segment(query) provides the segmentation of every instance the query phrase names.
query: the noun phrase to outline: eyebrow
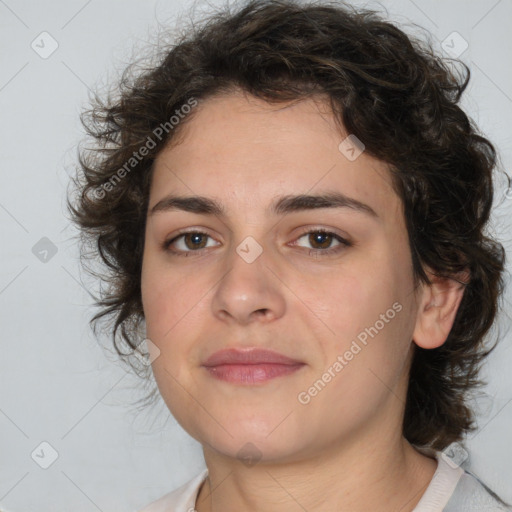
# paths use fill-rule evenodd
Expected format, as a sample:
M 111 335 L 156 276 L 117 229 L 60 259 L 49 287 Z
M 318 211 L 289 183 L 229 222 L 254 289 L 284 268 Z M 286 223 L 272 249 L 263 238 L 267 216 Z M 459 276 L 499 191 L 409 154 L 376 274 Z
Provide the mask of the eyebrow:
M 360 201 L 338 192 L 328 192 L 317 195 L 289 195 L 278 197 L 270 206 L 270 213 L 277 215 L 284 215 L 294 212 L 311 210 L 325 208 L 348 208 L 375 218 L 379 217 L 375 210 L 368 205 Z M 150 210 L 149 216 L 159 212 L 178 210 L 199 214 L 209 215 L 213 215 L 221 217 L 226 217 L 226 210 L 217 200 L 202 196 L 179 196 L 171 194 L 158 201 Z

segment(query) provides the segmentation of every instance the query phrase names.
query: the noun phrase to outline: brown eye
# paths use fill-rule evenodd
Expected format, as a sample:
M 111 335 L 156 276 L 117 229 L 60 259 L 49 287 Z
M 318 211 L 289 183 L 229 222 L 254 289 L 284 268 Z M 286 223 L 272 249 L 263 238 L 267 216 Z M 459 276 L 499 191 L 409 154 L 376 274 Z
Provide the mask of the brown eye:
M 197 252 L 207 247 L 207 239 L 212 237 L 205 233 L 196 231 L 187 231 L 163 243 L 163 249 L 177 255 L 188 255 L 188 253 Z M 172 246 L 176 247 L 173 249 L 170 247 Z
M 326 255 L 336 253 L 352 245 L 350 242 L 335 233 L 324 230 L 311 230 L 306 232 L 297 239 L 299 240 L 307 237 L 307 242 L 312 246 L 308 254 L 315 255 Z M 333 241 L 339 242 L 333 247 L 331 247 Z
M 334 238 L 332 234 L 321 232 L 313 232 L 308 235 L 308 242 L 312 244 L 315 249 L 319 248 L 320 249 L 328 249 L 331 244 Z M 315 247 L 318 243 L 319 246 Z
M 205 247 L 205 242 L 207 235 L 200 233 L 193 232 L 186 234 L 182 235 L 184 243 L 186 247 L 193 250 L 196 249 L 201 249 Z
M 307 231 L 296 240 L 307 238 L 307 242 L 312 246 L 308 253 L 311 255 L 327 255 L 339 252 L 344 248 L 349 247 L 353 244 L 335 233 L 325 230 L 320 229 Z M 207 243 L 209 238 L 213 240 L 207 233 L 196 231 L 187 231 L 165 242 L 162 247 L 166 251 L 174 255 L 183 256 L 187 256 L 193 253 L 199 253 L 208 247 Z M 337 242 L 336 246 L 332 247 L 333 242 Z

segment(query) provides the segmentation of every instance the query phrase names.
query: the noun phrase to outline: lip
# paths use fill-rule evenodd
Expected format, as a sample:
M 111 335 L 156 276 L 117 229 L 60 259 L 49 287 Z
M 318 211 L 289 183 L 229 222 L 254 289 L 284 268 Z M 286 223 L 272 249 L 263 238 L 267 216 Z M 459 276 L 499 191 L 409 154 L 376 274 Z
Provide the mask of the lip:
M 236 349 L 225 349 L 211 355 L 203 365 L 212 377 L 217 379 L 232 383 L 250 385 L 267 382 L 272 379 L 292 374 L 304 366 L 304 363 L 275 352 L 263 349 L 248 349 L 244 350 Z
M 222 365 L 247 365 L 268 364 L 291 365 L 304 364 L 299 361 L 270 350 L 257 348 L 241 349 L 230 348 L 216 352 L 207 359 L 202 366 L 211 367 Z

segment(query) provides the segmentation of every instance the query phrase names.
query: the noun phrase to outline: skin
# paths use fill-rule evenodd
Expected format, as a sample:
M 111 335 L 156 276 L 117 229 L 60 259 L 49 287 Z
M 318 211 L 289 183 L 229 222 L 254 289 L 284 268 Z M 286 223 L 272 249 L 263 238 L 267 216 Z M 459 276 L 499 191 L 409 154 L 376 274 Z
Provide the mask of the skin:
M 227 210 L 226 217 L 171 210 L 147 215 L 141 284 L 147 336 L 161 352 L 151 364 L 161 395 L 181 427 L 202 444 L 209 477 L 202 486 L 195 505 L 198 512 L 241 510 L 275 512 L 342 510 L 351 512 L 413 510 L 435 473 L 436 461 L 418 452 L 403 438 L 401 428 L 413 344 L 432 349 L 447 340 L 463 291 L 451 280 L 437 280 L 430 286 L 414 287 L 411 258 L 401 201 L 393 189 L 388 167 L 364 152 L 352 162 L 337 147 L 345 137 L 321 96 L 292 104 L 272 105 L 239 91 L 203 100 L 181 129 L 179 143 L 164 148 L 155 161 L 148 211 L 169 193 L 215 197 Z M 256 347 L 271 349 L 306 363 L 298 372 L 253 386 L 232 384 L 215 379 L 201 365 L 209 355 L 226 347 Z M 325 208 L 274 216 L 265 209 L 279 195 L 339 191 L 372 207 L 378 218 L 349 208 Z M 371 326 L 397 302 L 403 307 L 308 404 L 299 403 L 298 394 L 308 390 L 367 327 Z M 264 251 L 250 264 L 235 250 L 250 235 Z M 353 246 L 343 246 L 335 238 L 322 244 L 305 234 L 321 227 L 350 240 Z M 180 239 L 164 251 L 163 243 L 190 227 L 210 235 L 199 241 Z M 257 455 L 256 464 L 245 464 L 238 453 L 249 441 Z M 341 249 L 337 253 L 321 256 L 322 247 Z M 172 255 L 170 249 L 188 251 L 187 257 Z

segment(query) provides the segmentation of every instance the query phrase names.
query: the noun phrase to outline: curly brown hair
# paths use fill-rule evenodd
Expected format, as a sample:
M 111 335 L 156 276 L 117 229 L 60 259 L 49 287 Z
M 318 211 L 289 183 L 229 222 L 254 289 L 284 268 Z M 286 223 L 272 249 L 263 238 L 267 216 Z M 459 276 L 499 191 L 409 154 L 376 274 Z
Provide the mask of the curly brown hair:
M 442 449 L 475 428 L 473 411 L 468 404 L 469 392 L 483 383 L 478 377 L 481 363 L 491 350 L 484 340 L 497 315 L 504 284 L 504 246 L 485 232 L 493 202 L 493 170 L 497 165 L 497 152 L 458 104 L 470 78 L 470 69 L 460 61 L 437 56 L 430 42 L 408 35 L 374 11 L 353 8 L 340 2 L 301 4 L 288 0 L 252 0 L 233 12 L 228 8 L 214 13 L 200 24 L 187 27 L 176 41 L 164 47 L 159 63 L 134 74 L 130 65 L 122 75 L 116 96 L 101 100 L 97 95 L 80 119 L 95 143 L 92 149 L 80 149 L 75 201 L 68 198 L 68 208 L 80 231 L 83 258 L 88 244 L 93 258 L 98 253 L 106 268 L 100 278 L 109 285 L 95 301 L 101 309 L 91 320 L 95 333 L 98 320 L 105 316 L 115 321 L 110 333 L 117 353 L 145 378 L 151 370 L 133 358 L 141 339 L 140 328 L 145 319 L 141 298 L 141 271 L 146 215 L 153 163 L 159 153 L 194 116 L 194 110 L 184 106 L 239 89 L 272 103 L 304 99 L 318 94 L 325 95 L 340 126 L 363 141 L 367 153 L 389 164 L 395 189 L 403 204 L 416 283 L 430 283 L 426 268 L 445 278 L 467 269 L 470 276 L 450 334 L 442 347 L 428 350 L 414 347 L 402 434 L 412 444 Z M 170 119 L 179 115 L 180 121 L 176 127 Z

